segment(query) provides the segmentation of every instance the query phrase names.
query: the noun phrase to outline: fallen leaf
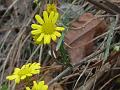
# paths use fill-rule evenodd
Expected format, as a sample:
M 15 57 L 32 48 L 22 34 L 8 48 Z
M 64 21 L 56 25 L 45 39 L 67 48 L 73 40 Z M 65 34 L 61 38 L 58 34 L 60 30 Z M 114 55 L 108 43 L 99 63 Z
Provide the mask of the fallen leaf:
M 71 63 L 71 64 L 75 64 L 79 62 L 82 58 L 88 55 L 93 52 L 94 44 L 94 42 L 88 42 L 90 41 L 95 37 L 105 32 L 106 30 L 107 25 L 106 24 L 104 20 L 100 18 L 95 17 L 95 16 L 90 13 L 86 13 L 81 16 L 80 17 L 80 18 L 71 24 L 71 29 L 66 33 L 65 38 L 65 44 L 68 51 L 69 57 L 70 55 Z

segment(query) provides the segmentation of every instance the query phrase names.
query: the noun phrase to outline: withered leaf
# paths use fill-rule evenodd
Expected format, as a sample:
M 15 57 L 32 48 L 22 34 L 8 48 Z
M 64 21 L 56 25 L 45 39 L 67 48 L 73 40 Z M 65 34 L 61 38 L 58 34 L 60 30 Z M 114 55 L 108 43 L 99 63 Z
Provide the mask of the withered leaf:
M 95 37 L 105 32 L 106 30 L 107 25 L 106 25 L 105 21 L 101 18 L 98 18 L 93 15 L 90 13 L 86 13 L 82 15 L 82 17 L 81 15 L 79 19 L 75 21 L 71 24 L 71 28 L 67 33 L 65 36 L 65 42 L 67 50 L 71 60 L 71 64 L 75 64 L 77 63 L 83 58 L 88 55 L 92 52 L 93 52 L 94 42 L 87 43 L 87 42 L 92 40 Z

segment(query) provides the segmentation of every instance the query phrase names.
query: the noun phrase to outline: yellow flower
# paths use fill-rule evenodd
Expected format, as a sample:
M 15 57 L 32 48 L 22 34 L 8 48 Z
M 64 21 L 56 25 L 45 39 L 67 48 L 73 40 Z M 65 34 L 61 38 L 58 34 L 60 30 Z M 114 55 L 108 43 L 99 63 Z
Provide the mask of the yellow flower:
M 14 81 L 18 84 L 20 81 L 21 80 L 25 79 L 28 75 L 29 77 L 33 75 L 34 74 L 38 74 L 40 72 L 40 68 L 41 68 L 39 63 L 29 63 L 27 64 L 22 66 L 20 70 L 20 68 L 15 68 L 13 74 L 6 77 L 6 79 L 11 80 L 16 80 Z
M 46 85 L 44 85 L 44 81 L 41 81 L 37 83 L 36 81 L 33 81 L 33 85 L 32 89 L 31 89 L 28 87 L 26 87 L 26 90 L 44 90 L 48 90 L 48 86 Z
M 48 13 L 51 13 L 53 10 L 53 12 L 57 12 L 57 9 L 55 4 L 47 4 L 47 8 L 46 9 Z
M 32 29 L 31 33 L 33 37 L 34 42 L 37 44 L 49 44 L 51 42 L 51 38 L 53 41 L 56 41 L 57 38 L 55 37 L 60 37 L 61 35 L 62 34 L 58 31 L 62 31 L 66 28 L 62 27 L 60 27 L 56 25 L 56 24 L 59 14 L 54 12 L 51 12 L 49 16 L 47 11 L 44 11 L 43 14 L 43 20 L 39 15 L 35 15 L 35 18 L 39 24 L 32 24 L 31 26 L 33 30 Z

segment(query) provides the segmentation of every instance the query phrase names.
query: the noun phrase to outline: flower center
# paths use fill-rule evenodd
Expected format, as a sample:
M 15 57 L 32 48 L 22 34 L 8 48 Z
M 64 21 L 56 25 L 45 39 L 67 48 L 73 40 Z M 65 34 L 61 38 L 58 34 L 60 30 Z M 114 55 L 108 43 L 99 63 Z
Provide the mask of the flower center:
M 25 74 L 30 74 L 30 70 L 28 69 L 23 69 L 25 70 L 21 70 L 18 74 L 20 76 L 27 75 Z
M 50 11 L 54 11 L 56 10 L 52 7 L 51 6 Z
M 46 34 L 52 34 L 55 30 L 55 25 L 52 23 L 44 23 L 43 26 L 43 32 Z

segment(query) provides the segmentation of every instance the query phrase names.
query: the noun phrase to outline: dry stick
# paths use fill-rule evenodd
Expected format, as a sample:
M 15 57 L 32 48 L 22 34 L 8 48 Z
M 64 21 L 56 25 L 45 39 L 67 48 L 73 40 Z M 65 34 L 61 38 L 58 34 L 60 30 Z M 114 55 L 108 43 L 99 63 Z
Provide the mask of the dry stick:
M 72 47 L 65 42 L 65 45 L 70 48 L 76 48 L 74 49 L 79 48 L 88 44 L 104 36 L 108 34 L 109 34 L 110 31 L 108 31 L 98 36 L 84 44 L 81 45 L 77 47 Z M 119 30 L 120 29 L 120 25 L 119 27 L 116 27 L 114 31 Z
M 1 41 L 0 43 L 1 45 L 0 49 L 0 53 L 1 53 L 1 49 L 2 49 L 5 43 L 5 42 L 10 34 L 11 32 L 12 31 L 8 31 Z
M 83 85 L 85 85 L 90 76 L 91 72 L 92 74 L 93 67 L 88 74 L 85 80 Z
M 72 47 L 65 42 L 65 45 L 70 48 L 79 48 L 88 44 L 104 36 L 110 33 L 110 31 L 108 31 L 98 36 L 91 40 L 86 43 L 80 45 L 76 47 Z M 119 30 L 120 28 L 120 26 L 119 26 L 115 28 L 114 31 Z
M 73 64 L 73 69 L 75 67 L 81 66 L 79 65 L 83 65 L 81 64 L 84 63 L 84 62 L 89 60 L 94 57 L 105 51 L 105 47 L 104 49 L 98 51 L 94 53 L 93 53 L 82 60 L 78 63 L 74 65 Z M 72 67 L 69 67 L 66 69 L 56 77 L 47 84 L 50 85 L 55 82 L 62 78 L 64 76 L 70 71 L 72 71 L 72 68 Z M 114 45 L 111 45 L 111 48 L 116 45 L 120 45 L 120 43 L 118 43 Z M 117 27 L 116 30 L 118 29 Z
M 76 82 L 74 88 L 73 86 L 73 90 L 75 90 L 76 87 L 79 81 L 87 69 L 90 63 L 90 61 L 89 61 L 85 68 L 78 78 Z
M 69 72 L 73 70 L 72 69 L 81 65 L 85 62 L 96 56 L 105 51 L 106 48 L 101 49 L 103 50 L 99 50 L 86 57 L 82 60 L 80 60 L 80 62 L 76 64 L 73 65 L 73 67 L 69 67 L 65 69 L 65 70 L 52 80 L 49 82 L 48 81 L 48 85 L 50 85 L 59 80 Z M 111 45 L 111 48 L 116 45 L 120 45 L 120 43 L 116 43 L 118 44 Z
M 85 24 L 81 27 L 82 26 L 78 27 L 72 27 L 69 29 L 77 30 L 84 29 L 86 26 L 87 25 L 91 23 L 91 22 L 95 20 L 104 18 L 105 17 L 116 17 L 116 15 L 97 15 L 91 19 Z M 102 20 L 101 19 L 101 21 L 102 21 Z
M 68 79 L 74 77 L 81 74 L 80 73 L 79 71 L 78 73 L 75 73 L 64 77 L 61 79 Z
M 113 80 L 120 76 L 120 74 L 117 75 L 104 84 L 99 90 L 101 90 L 108 84 Z
M 41 60 L 43 49 L 43 45 L 41 45 L 39 57 L 39 63 L 41 63 L 42 59 Z
M 30 33 L 23 41 L 21 45 L 19 46 L 18 51 L 15 58 L 16 60 L 15 61 L 19 60 L 20 59 L 19 56 L 20 58 L 20 53 L 22 48 L 27 40 L 29 39 L 30 35 Z
M 89 2 L 103 10 L 107 12 L 115 15 L 116 14 L 120 14 L 119 9 L 119 7 L 118 7 L 114 4 L 107 0 L 86 0 Z
M 34 50 L 29 58 L 26 63 L 30 62 L 32 59 L 32 58 L 39 49 L 41 45 L 38 45 L 40 46 L 36 46 L 38 47 Z M 37 6 L 37 7 L 41 7 L 39 6 L 42 5 L 42 3 L 40 1 L 38 5 Z
M 101 50 L 100 50 L 88 56 L 82 60 L 80 60 L 80 62 L 74 65 L 72 66 L 74 67 L 69 67 L 66 69 L 56 77 L 52 80 L 49 82 L 48 81 L 48 85 L 50 85 L 55 82 L 62 78 L 64 75 L 65 77 L 65 73 L 66 74 L 71 71 L 73 71 L 71 70 L 75 67 L 77 67 L 83 64 L 84 62 L 89 60 L 95 56 L 96 56 L 104 51 L 105 49 Z
M 95 84 L 96 78 L 98 80 L 106 71 L 107 70 L 111 69 L 110 68 L 110 67 L 109 63 L 106 63 L 106 64 L 102 66 L 100 70 L 95 73 L 96 74 L 92 76 L 86 83 L 87 84 L 82 85 L 78 90 L 91 90 L 91 86 L 92 88 L 94 84 Z M 92 89 L 92 90 L 93 90 L 94 89 Z
M 2 17 L 0 21 L 0 25 L 3 25 L 1 24 L 6 15 L 7 15 L 12 8 L 19 0 L 15 0 L 8 8 Z
M 26 30 L 22 30 L 24 31 L 19 32 L 19 35 L 14 42 L 8 54 L 6 59 L 1 68 L 0 71 L 0 73 L 2 69 L 3 70 L 1 74 L 0 84 L 1 86 L 4 74 L 5 68 L 10 56 L 12 51 L 16 44 L 19 40 L 21 36 L 24 32 Z
M 16 38 L 8 54 L 6 59 L 1 68 L 0 71 L 3 70 L 1 74 L 0 83 L 1 86 L 3 78 L 4 75 L 5 67 L 8 61 L 12 51 L 16 44 L 24 33 L 26 29 L 24 26 L 20 29 L 20 31 L 18 37 Z M 31 16 L 28 20 L 29 21 L 26 21 L 24 25 L 27 26 L 29 25 L 32 20 L 32 19 L 37 11 L 38 9 L 38 8 L 37 6 L 34 12 L 33 12 Z
M 37 47 L 34 51 L 29 58 L 26 63 L 30 62 L 32 59 L 32 58 L 39 49 L 41 45 L 37 46 Z

